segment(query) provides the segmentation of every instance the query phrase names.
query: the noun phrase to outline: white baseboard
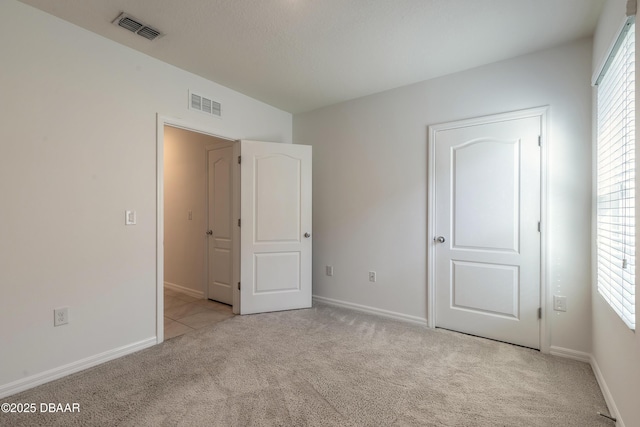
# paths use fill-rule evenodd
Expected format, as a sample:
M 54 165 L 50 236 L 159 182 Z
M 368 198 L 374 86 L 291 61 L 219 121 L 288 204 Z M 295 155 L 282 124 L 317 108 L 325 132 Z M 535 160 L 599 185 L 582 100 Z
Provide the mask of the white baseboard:
M 200 299 L 204 299 L 204 292 L 195 290 L 176 284 L 164 281 L 164 287 L 193 297 Z
M 348 302 L 314 295 L 312 299 L 326 304 L 359 311 L 367 313 L 394 319 L 424 326 L 427 326 L 427 319 L 386 310 L 368 306 Z
M 20 392 L 43 384 L 106 362 L 141 350 L 157 344 L 157 340 L 155 336 L 141 341 L 114 349 L 56 368 L 37 374 L 0 386 L 0 399 Z
M 560 347 L 555 346 L 551 346 L 549 353 L 552 355 L 570 359 L 579 361 L 587 363 L 591 363 L 591 355 L 588 353 Z
M 597 381 L 604 396 L 605 402 L 608 407 L 609 411 L 609 415 L 617 419 L 616 423 L 616 427 L 625 427 L 625 425 L 619 414 L 618 410 L 612 395 L 607 385 L 603 375 L 599 367 L 596 359 L 591 355 L 590 358 L 590 363 Z

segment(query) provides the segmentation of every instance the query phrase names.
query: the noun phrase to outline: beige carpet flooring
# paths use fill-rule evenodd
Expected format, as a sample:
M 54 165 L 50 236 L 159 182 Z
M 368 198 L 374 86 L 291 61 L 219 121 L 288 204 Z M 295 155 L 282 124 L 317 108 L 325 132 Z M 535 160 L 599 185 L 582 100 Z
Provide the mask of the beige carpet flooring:
M 541 354 L 537 351 L 438 329 L 434 330 L 319 304 L 312 309 L 236 317 L 173 339 L 162 344 L 2 400 L 6 402 L 31 402 L 80 403 L 81 412 L 73 414 L 0 414 L 0 426 L 413 426 L 570 426 L 581 427 L 614 425 L 595 413 L 607 409 L 589 364 Z

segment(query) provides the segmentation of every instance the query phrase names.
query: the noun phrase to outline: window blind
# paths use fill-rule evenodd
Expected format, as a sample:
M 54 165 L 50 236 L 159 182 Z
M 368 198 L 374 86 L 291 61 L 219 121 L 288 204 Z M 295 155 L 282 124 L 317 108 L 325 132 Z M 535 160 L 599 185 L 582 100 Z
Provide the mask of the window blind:
M 597 277 L 597 287 L 600 294 L 631 329 L 635 329 L 635 21 L 630 17 L 597 83 Z

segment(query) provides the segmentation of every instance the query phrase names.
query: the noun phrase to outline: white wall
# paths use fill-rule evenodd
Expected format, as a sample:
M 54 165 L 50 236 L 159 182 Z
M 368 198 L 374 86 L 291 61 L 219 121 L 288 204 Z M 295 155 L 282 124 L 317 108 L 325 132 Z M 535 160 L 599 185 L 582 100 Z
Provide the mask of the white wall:
M 600 381 L 609 403 L 615 406 L 612 410 L 617 411 L 617 417 L 621 419 L 626 427 L 640 426 L 640 407 L 639 403 L 640 389 L 640 335 L 629 329 L 598 293 L 595 273 L 592 288 L 593 320 L 593 346 L 592 351 L 597 371 L 601 374 Z M 594 76 L 599 72 L 625 20 L 626 0 L 609 0 L 605 5 L 594 37 L 593 70 Z M 636 292 L 636 325 L 640 324 L 640 293 Z M 636 46 L 640 46 L 640 32 L 636 31 Z M 636 122 L 640 123 L 640 109 L 636 108 Z M 636 234 L 636 247 L 640 247 L 640 235 Z M 640 49 L 636 49 L 636 65 L 640 56 Z M 636 191 L 640 190 L 640 185 L 636 184 Z M 640 193 L 637 193 L 637 200 L 640 200 Z M 637 88 L 640 83 L 636 80 Z M 636 223 L 640 223 L 637 216 Z
M 40 378 L 50 378 L 66 364 L 73 364 L 85 358 L 106 357 L 115 350 L 154 342 L 156 328 L 156 113 L 183 119 L 197 126 L 214 129 L 217 135 L 291 143 L 291 115 L 201 78 L 141 54 L 13 0 L 0 0 L 0 199 L 0 397 Z M 223 104 L 223 119 L 216 119 L 186 109 L 189 89 L 210 95 Z M 70 325 L 53 328 L 53 308 L 70 306 Z M 124 227 L 124 210 L 136 209 L 138 225 Z
M 164 132 L 164 281 L 182 287 L 195 291 L 203 296 L 206 277 L 205 258 L 207 238 L 204 233 L 208 226 L 207 214 L 206 179 L 207 181 L 206 147 L 225 140 L 199 133 L 165 125 Z M 192 211 L 192 219 L 188 215 L 188 211 Z
M 389 311 L 416 318 L 426 319 L 427 177 L 427 126 L 431 124 L 550 104 L 549 175 L 549 278 L 551 291 L 568 296 L 568 311 L 564 313 L 549 312 L 551 346 L 589 353 L 591 347 L 590 240 L 591 208 L 591 39 L 586 39 L 568 45 L 397 89 L 294 116 L 294 142 L 314 146 L 314 295 Z M 368 270 L 377 270 L 377 284 L 368 283 Z M 333 265 L 335 269 L 333 278 L 324 274 L 324 265 Z

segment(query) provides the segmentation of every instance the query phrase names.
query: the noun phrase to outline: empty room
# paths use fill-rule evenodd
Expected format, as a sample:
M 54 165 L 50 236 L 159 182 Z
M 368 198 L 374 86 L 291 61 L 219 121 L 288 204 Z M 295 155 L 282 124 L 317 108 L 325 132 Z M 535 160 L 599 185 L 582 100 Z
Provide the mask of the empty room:
M 234 0 L 159 1 L 89 0 L 0 0 L 0 426 L 182 425 L 251 426 L 640 426 L 640 341 L 635 280 L 636 166 L 636 0 Z

